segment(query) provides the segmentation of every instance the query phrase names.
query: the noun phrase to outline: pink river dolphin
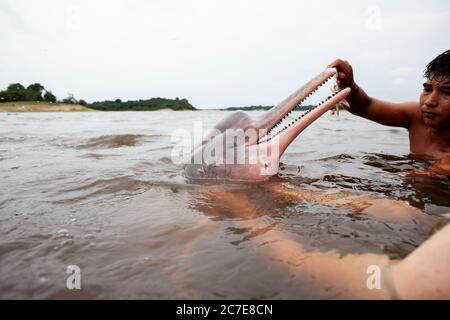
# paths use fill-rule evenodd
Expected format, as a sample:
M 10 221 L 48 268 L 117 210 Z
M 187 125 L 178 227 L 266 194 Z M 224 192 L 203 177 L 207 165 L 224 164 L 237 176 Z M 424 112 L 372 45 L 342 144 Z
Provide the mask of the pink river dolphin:
M 281 157 L 293 140 L 324 113 L 343 100 L 350 94 L 350 89 L 337 90 L 317 105 L 302 114 L 293 111 L 325 84 L 335 76 L 337 72 L 335 68 L 328 68 L 297 90 L 283 101 L 257 118 L 253 119 L 246 113 L 242 111 L 235 112 L 221 121 L 205 136 L 200 144 L 192 150 L 190 163 L 185 164 L 185 175 L 188 179 L 199 180 L 262 181 L 269 178 L 277 173 Z

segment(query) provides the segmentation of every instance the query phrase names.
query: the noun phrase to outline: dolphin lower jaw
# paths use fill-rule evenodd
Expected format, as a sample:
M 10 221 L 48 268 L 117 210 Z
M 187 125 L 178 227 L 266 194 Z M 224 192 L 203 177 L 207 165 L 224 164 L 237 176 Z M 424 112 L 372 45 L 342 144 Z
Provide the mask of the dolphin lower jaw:
M 279 152 L 280 156 L 282 155 L 292 141 L 304 130 L 316 120 L 323 114 L 330 109 L 340 101 L 345 99 L 350 93 L 351 89 L 349 88 L 345 88 L 337 93 L 331 98 L 322 104 L 309 111 L 305 114 L 292 123 L 288 125 L 287 129 L 280 132 L 279 137 Z

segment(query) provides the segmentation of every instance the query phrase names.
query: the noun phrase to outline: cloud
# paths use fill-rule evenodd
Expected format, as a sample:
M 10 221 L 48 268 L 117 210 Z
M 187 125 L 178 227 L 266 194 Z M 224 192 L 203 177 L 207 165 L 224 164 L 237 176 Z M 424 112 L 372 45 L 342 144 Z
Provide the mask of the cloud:
M 395 86 L 403 86 L 407 84 L 408 83 L 408 79 L 412 78 L 417 72 L 418 71 L 413 68 L 409 67 L 400 67 L 393 69 L 391 72 L 391 83 Z

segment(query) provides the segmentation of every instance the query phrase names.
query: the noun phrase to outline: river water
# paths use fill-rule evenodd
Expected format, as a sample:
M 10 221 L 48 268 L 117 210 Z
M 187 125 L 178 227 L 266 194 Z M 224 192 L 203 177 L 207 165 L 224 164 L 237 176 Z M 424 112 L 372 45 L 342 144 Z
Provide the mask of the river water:
M 288 260 L 263 251 L 270 234 L 292 239 L 307 251 L 335 251 L 343 255 L 369 253 L 384 254 L 393 259 L 402 259 L 447 221 L 443 214 L 450 212 L 450 180 L 446 177 L 412 177 L 407 174 L 412 170 L 423 169 L 431 165 L 429 160 L 409 155 L 407 130 L 381 126 L 344 112 L 338 117 L 326 113 L 295 140 L 283 156 L 279 174 L 266 182 L 257 184 L 195 183 L 184 179 L 182 166 L 171 161 L 174 129 L 192 130 L 194 121 L 202 121 L 205 127 L 211 127 L 229 113 L 222 111 L 200 111 L 196 112 L 133 112 L 1 113 L 0 121 L 0 298 L 40 299 L 44 298 L 193 299 L 292 299 L 340 297 L 338 290 L 329 295 L 309 288 L 300 273 L 294 274 Z M 65 272 L 70 264 L 81 269 L 81 290 L 68 290 L 66 285 L 69 274 Z M 385 218 L 400 211 L 418 215 L 413 224 Z M 334 285 L 310 279 L 326 289 Z

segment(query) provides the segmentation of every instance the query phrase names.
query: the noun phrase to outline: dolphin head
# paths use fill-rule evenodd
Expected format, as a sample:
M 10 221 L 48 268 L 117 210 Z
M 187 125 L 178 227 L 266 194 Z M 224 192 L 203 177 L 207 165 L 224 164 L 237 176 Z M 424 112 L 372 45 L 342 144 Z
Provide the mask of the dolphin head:
M 261 116 L 254 119 L 244 112 L 240 111 L 234 113 L 224 119 L 214 127 L 212 131 L 202 139 L 202 143 L 192 150 L 191 162 L 185 165 L 185 176 L 189 179 L 223 180 L 236 181 L 263 181 L 276 174 L 278 170 L 281 156 L 294 139 L 304 130 L 324 113 L 349 95 L 351 89 L 338 90 L 316 106 L 302 114 L 292 118 L 292 112 L 337 73 L 336 68 L 329 68 L 315 77 L 276 106 L 266 112 Z

